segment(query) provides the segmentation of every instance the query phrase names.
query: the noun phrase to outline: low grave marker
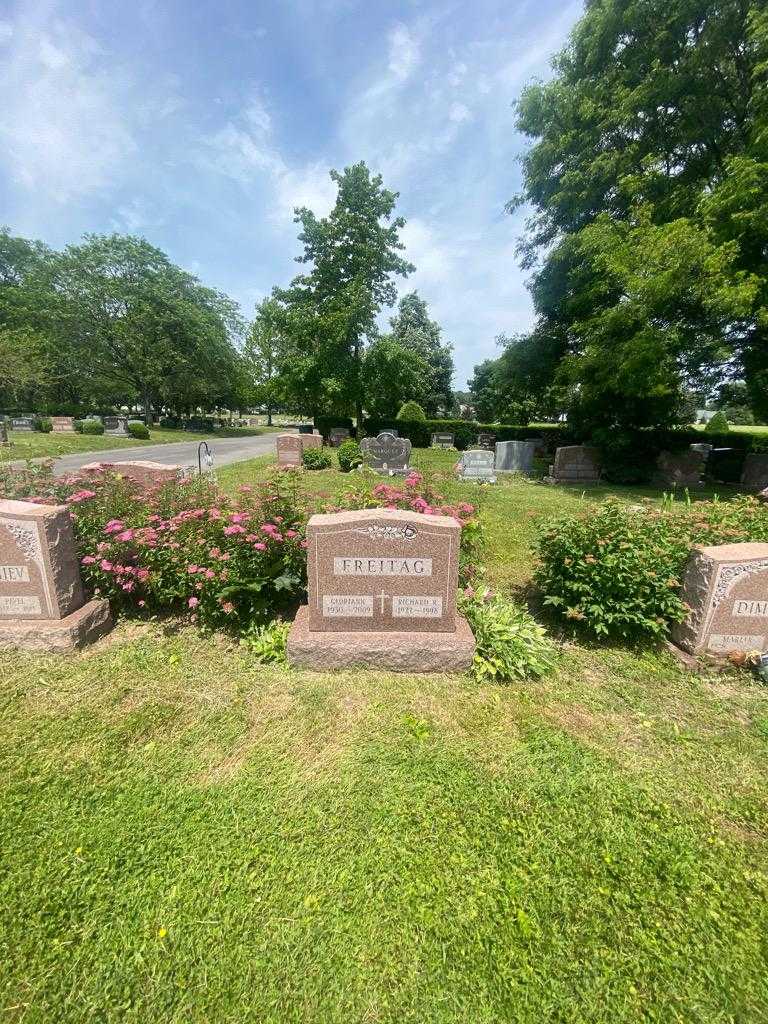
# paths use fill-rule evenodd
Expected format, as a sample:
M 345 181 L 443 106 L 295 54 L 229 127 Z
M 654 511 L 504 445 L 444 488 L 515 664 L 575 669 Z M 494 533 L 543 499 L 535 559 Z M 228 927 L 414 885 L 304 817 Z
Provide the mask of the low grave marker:
M 350 431 L 348 428 L 340 427 L 334 427 L 330 429 L 329 440 L 329 445 L 334 448 L 339 447 L 342 443 L 350 438 Z
M 734 652 L 768 651 L 768 543 L 738 543 L 722 545 L 697 547 L 690 554 L 681 595 L 691 609 L 686 620 L 673 628 L 672 635 L 676 644 L 690 654 L 709 653 L 722 655 Z
M 660 453 L 657 459 L 657 482 L 663 486 L 676 486 L 692 488 L 696 488 L 702 485 L 702 479 L 709 452 L 691 449 L 674 453 L 666 451 Z
M 70 416 L 57 416 L 51 417 L 52 431 L 55 432 L 74 432 L 74 418 Z
M 554 464 L 551 470 L 551 480 L 556 483 L 582 483 L 599 482 L 601 469 L 600 451 L 596 448 L 584 445 L 563 446 L 556 450 Z
M 300 609 L 288 639 L 288 656 L 292 664 L 321 669 L 360 664 L 406 671 L 434 671 L 463 670 L 471 664 L 475 643 L 467 623 L 456 611 L 460 525 L 450 517 L 397 510 L 373 509 L 312 516 L 307 527 L 309 604 Z
M 115 462 L 95 461 L 81 467 L 81 472 L 87 473 L 108 472 L 113 472 L 133 481 L 145 488 L 160 483 L 179 480 L 186 475 L 186 468 L 180 465 L 168 465 L 148 460 L 128 460 L 123 462 Z
M 496 470 L 500 472 L 514 472 L 529 474 L 533 471 L 533 464 L 535 453 L 535 443 L 527 441 L 507 441 L 497 443 L 495 447 L 495 462 Z
M 740 481 L 740 485 L 744 490 L 753 491 L 762 491 L 768 487 L 768 453 L 748 453 L 745 458 Z
M 128 418 L 125 416 L 106 416 L 104 420 L 105 433 L 115 436 L 129 436 L 127 428 Z
M 436 432 L 431 435 L 431 448 L 451 449 L 455 447 L 455 441 L 454 434 L 449 432 Z
M 460 480 L 473 480 L 479 482 L 486 481 L 492 483 L 496 482 L 495 461 L 494 452 L 483 449 L 472 449 L 464 452 L 456 465 Z
M 301 436 L 292 434 L 279 434 L 276 438 L 276 443 L 277 461 L 279 466 L 300 466 L 302 463 L 302 457 L 303 445 Z
M 12 417 L 10 423 L 10 429 L 15 432 L 30 432 L 34 431 L 34 417 Z
M 477 439 L 477 448 L 490 451 L 495 452 L 496 439 L 496 435 L 492 433 L 479 433 Z
M 387 472 L 391 475 L 407 473 L 409 469 L 409 461 L 412 447 L 409 438 L 400 438 L 388 431 L 380 433 L 376 438 L 364 438 L 360 443 L 360 451 L 366 463 L 373 469 L 379 472 Z
M 309 433 L 307 434 L 300 434 L 299 436 L 302 443 L 302 449 L 313 448 L 323 448 L 323 437 L 319 434 Z
M 0 648 L 18 648 L 34 650 L 66 651 L 96 639 L 111 628 L 109 604 L 105 599 L 95 599 L 85 603 L 68 506 L 49 506 L 11 500 L 0 500 Z

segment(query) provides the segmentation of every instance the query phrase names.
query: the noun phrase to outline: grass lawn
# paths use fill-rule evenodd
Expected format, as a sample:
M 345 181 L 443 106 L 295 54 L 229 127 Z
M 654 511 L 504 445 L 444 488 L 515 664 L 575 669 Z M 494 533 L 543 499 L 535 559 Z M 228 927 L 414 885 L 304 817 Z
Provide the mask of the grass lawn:
M 134 447 L 145 447 L 150 445 L 186 441 L 213 440 L 223 437 L 254 436 L 279 430 L 278 426 L 270 429 L 266 427 L 226 429 L 207 434 L 152 427 L 150 440 L 139 440 L 108 435 L 84 435 L 73 433 L 10 432 L 9 437 L 12 443 L 11 448 L 0 448 L 0 463 L 10 461 L 38 458 L 50 458 L 77 453 Z
M 478 686 L 463 677 L 419 677 L 370 672 L 302 673 L 259 666 L 237 644 L 187 628 L 123 622 L 108 639 L 72 658 L 7 655 L 0 661 L 0 1008 L 6 1021 L 257 1022 L 607 1022 L 754 1022 L 768 1019 L 768 691 L 742 676 L 689 677 L 663 652 L 563 642 L 557 671 L 541 683 Z M 491 575 L 498 586 L 520 587 L 530 576 L 534 517 L 597 499 L 606 489 L 582 491 L 507 480 L 494 489 L 449 483 L 450 493 L 480 497 L 489 530 Z M 268 461 L 227 466 L 218 475 L 227 488 L 262 476 Z M 333 493 L 341 477 L 328 471 L 306 476 L 309 488 Z M 451 465 L 450 453 L 418 452 L 416 461 L 439 469 Z M 619 489 L 628 501 L 642 492 Z

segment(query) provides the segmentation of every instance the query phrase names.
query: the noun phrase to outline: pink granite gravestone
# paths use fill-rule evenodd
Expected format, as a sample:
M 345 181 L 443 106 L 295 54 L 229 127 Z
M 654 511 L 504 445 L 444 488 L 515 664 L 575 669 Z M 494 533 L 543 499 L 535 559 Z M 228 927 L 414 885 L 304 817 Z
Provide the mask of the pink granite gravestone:
M 74 418 L 69 416 L 59 416 L 57 417 L 51 417 L 52 431 L 55 432 L 74 432 Z
M 290 662 L 319 670 L 358 664 L 412 671 L 464 670 L 471 664 L 475 643 L 467 623 L 456 611 L 460 525 L 450 517 L 384 509 L 373 509 L 312 516 L 307 527 L 309 604 L 300 609 L 289 636 L 288 651 Z
M 77 559 L 69 509 L 65 506 L 48 506 L 10 500 L 0 500 L 0 648 L 20 648 L 38 650 L 65 651 L 98 638 L 111 628 L 109 603 L 102 598 L 85 603 Z
M 323 448 L 323 436 L 319 434 L 305 434 L 299 435 L 302 443 L 302 450 L 310 448 Z
M 683 649 L 692 654 L 705 653 L 722 654 L 768 650 L 768 543 L 739 543 L 695 548 L 691 553 L 684 581 L 682 596 L 690 608 L 687 620 L 673 628 L 673 640 Z
M 276 443 L 277 461 L 279 466 L 300 466 L 302 463 L 302 453 L 303 449 L 302 440 L 299 435 L 289 434 L 279 434 L 276 439 Z
M 182 479 L 186 472 L 185 468 L 179 465 L 167 465 L 148 460 L 134 460 L 123 462 L 95 462 L 84 465 L 80 471 L 85 473 L 94 472 L 111 472 L 134 482 L 143 488 L 147 488 L 158 484 Z

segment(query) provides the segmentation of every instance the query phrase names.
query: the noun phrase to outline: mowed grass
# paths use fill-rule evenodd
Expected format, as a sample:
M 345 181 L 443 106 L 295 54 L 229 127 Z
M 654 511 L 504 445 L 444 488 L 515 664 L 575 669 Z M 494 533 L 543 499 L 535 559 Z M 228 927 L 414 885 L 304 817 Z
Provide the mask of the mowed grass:
M 149 440 L 140 440 L 109 435 L 83 435 L 75 433 L 57 433 L 52 431 L 48 433 L 16 431 L 9 432 L 11 447 L 0 447 L 0 464 L 4 462 L 42 458 L 51 458 L 84 452 L 110 450 L 186 441 L 213 440 L 223 437 L 254 436 L 273 431 L 279 428 L 245 428 L 223 429 L 212 434 L 205 434 L 188 431 L 170 430 L 153 427 Z
M 595 647 L 571 639 L 562 643 L 556 671 L 544 681 L 509 686 L 477 685 L 465 677 L 409 676 L 372 672 L 300 673 L 257 665 L 236 642 L 169 625 L 121 623 L 109 638 L 71 658 L 6 654 L 0 664 L 0 1006 L 7 1021 L 318 1022 L 750 1022 L 768 1019 L 768 855 L 768 691 L 741 675 L 688 676 L 662 650 Z M 598 495 L 509 480 L 492 489 L 453 484 L 455 496 L 480 495 L 487 522 L 496 585 L 516 588 L 529 578 L 535 514 L 576 506 Z M 221 470 L 227 488 L 262 477 L 267 459 Z M 331 494 L 345 483 L 335 473 L 305 474 L 305 486 Z M 416 458 L 442 472 L 451 463 L 450 454 L 428 452 Z

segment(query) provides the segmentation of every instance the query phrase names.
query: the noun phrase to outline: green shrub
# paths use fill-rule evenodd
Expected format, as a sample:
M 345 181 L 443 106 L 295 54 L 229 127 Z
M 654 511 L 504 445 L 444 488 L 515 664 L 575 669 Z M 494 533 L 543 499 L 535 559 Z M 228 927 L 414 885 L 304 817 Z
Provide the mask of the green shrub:
M 75 432 L 82 434 L 83 432 L 83 425 L 84 421 L 80 419 L 73 419 L 73 428 Z
M 480 682 L 488 681 L 503 682 L 541 676 L 551 670 L 554 664 L 554 648 L 545 631 L 535 620 L 526 609 L 498 595 L 491 595 L 487 590 L 479 594 L 469 591 L 459 595 L 459 608 L 466 617 L 475 636 L 476 648 L 472 668 L 473 676 Z
M 722 411 L 718 411 L 707 423 L 705 427 L 705 433 L 720 434 L 728 433 L 730 429 L 728 421 L 725 415 Z
M 333 463 L 333 458 L 331 453 L 327 448 L 304 448 L 302 454 L 302 460 L 303 464 L 307 469 L 314 470 L 322 470 L 331 467 Z
M 146 440 L 150 438 L 150 432 L 148 428 L 144 423 L 134 422 L 129 422 L 127 425 L 127 430 L 130 436 L 136 439 Z
M 350 439 L 341 444 L 337 450 L 337 456 L 340 470 L 343 472 L 349 472 L 361 464 L 363 460 L 358 443 L 354 440 Z
M 277 619 L 261 626 L 255 622 L 251 623 L 240 642 L 249 649 L 259 663 L 266 664 L 287 664 L 286 650 L 288 634 L 290 630 L 290 623 Z
M 50 433 L 52 430 L 52 423 L 50 419 L 46 417 L 39 417 L 34 420 L 34 427 L 36 431 L 44 433 Z
M 735 542 L 768 540 L 768 507 L 748 496 L 729 502 L 667 503 L 660 508 L 624 505 L 613 497 L 582 513 L 561 516 L 545 525 L 538 542 L 539 564 L 534 578 L 544 597 L 544 603 L 597 636 L 617 636 L 627 638 L 644 634 L 664 635 L 671 624 L 683 620 L 687 611 L 680 595 L 681 581 L 691 548 L 697 544 L 710 545 Z
M 421 405 L 414 401 L 408 401 L 402 405 L 397 415 L 397 420 L 416 421 L 422 421 L 426 420 L 426 415 Z
M 82 423 L 82 428 L 81 432 L 85 435 L 103 435 L 105 430 L 104 425 L 100 420 L 84 420 Z

